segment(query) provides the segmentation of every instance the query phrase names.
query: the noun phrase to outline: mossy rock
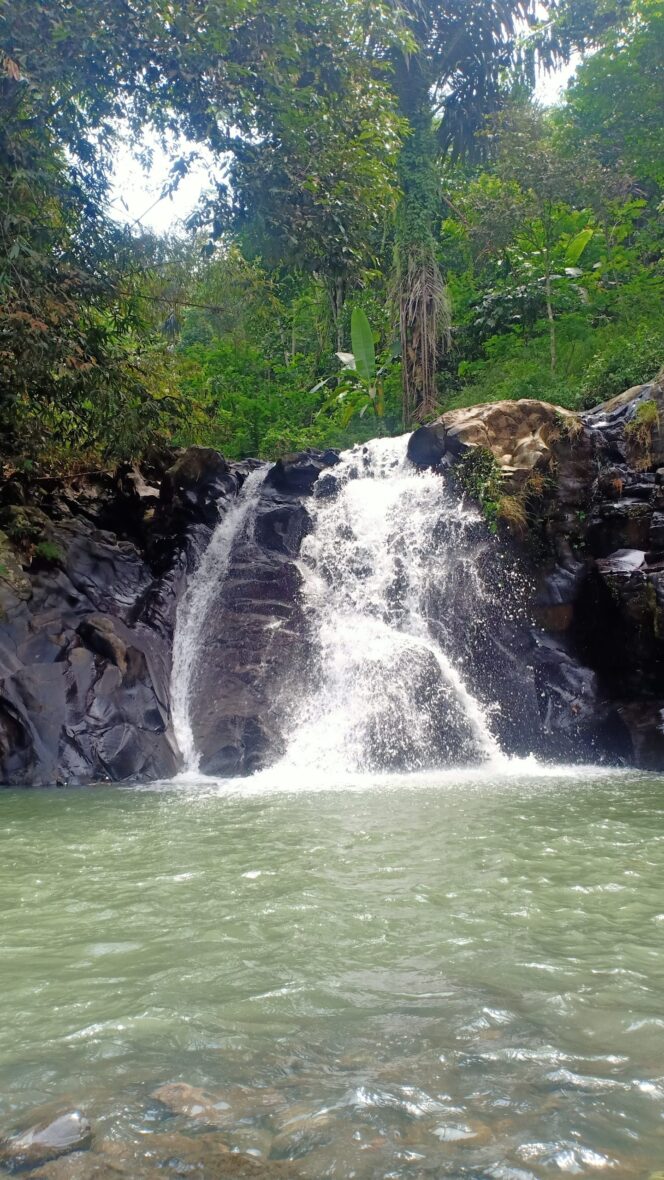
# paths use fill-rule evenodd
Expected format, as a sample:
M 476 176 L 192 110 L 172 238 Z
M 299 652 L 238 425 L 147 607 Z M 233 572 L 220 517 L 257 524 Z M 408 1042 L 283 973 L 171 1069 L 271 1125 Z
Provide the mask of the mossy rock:
M 7 586 L 19 600 L 26 601 L 31 597 L 32 589 L 30 578 L 26 574 L 9 538 L 5 532 L 0 531 L 0 588 Z
M 0 525 L 11 542 L 16 545 L 30 545 L 42 539 L 49 520 L 40 509 L 21 505 L 9 505 L 4 507 L 0 513 Z

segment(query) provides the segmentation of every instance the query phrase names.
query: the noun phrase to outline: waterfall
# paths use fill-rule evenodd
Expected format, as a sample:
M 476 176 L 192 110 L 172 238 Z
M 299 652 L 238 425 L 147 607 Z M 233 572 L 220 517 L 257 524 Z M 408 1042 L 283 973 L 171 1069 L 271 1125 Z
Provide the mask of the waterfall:
M 407 437 L 376 440 L 341 454 L 341 463 L 323 478 L 311 508 L 313 529 L 303 542 L 300 561 L 305 601 L 313 634 L 315 672 L 304 700 L 290 717 L 286 757 L 279 770 L 349 773 L 382 770 L 415 770 L 443 764 L 497 760 L 502 754 L 491 729 L 490 708 L 469 691 L 464 678 L 464 618 L 470 627 L 486 593 L 475 558 L 477 534 L 486 535 L 478 511 L 465 504 L 438 473 L 418 471 L 406 458 Z M 446 606 L 431 618 L 432 600 Z
M 227 573 L 234 542 L 238 538 L 256 506 L 266 472 L 266 468 L 258 468 L 248 475 L 237 498 L 227 510 L 214 532 L 208 547 L 189 585 L 178 606 L 174 638 L 171 684 L 171 708 L 174 732 L 184 763 L 184 768 L 190 771 L 197 770 L 199 759 L 196 749 L 190 711 L 192 682 L 200 661 L 204 656 L 204 633 L 210 607 L 216 591 Z

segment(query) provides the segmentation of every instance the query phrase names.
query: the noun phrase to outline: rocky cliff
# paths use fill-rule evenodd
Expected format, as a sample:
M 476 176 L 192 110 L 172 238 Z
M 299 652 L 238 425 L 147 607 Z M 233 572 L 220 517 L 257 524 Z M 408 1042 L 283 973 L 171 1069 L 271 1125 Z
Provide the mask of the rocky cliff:
M 532 571 L 536 584 L 533 606 L 533 661 L 540 689 L 544 728 L 562 733 L 595 733 L 594 745 L 616 759 L 647 768 L 664 770 L 664 385 L 660 379 L 634 388 L 587 413 L 576 414 L 535 400 L 483 405 L 451 412 L 411 436 L 410 455 L 416 463 L 450 469 L 462 483 L 481 494 L 489 484 L 491 499 L 484 503 L 500 532 L 511 532 L 519 560 Z M 473 489 L 473 464 L 481 454 L 494 462 L 497 479 L 478 481 Z
M 123 468 L 115 474 L 91 473 L 67 480 L 12 478 L 0 490 L 0 783 L 27 785 L 168 778 L 179 771 L 181 762 L 170 717 L 171 651 L 178 601 L 216 526 L 235 498 L 254 462 L 230 464 L 213 450 L 195 447 L 183 453 L 152 457 L 138 468 Z M 276 463 L 266 478 L 252 539 L 234 553 L 224 595 L 196 689 L 196 736 L 204 770 L 244 774 L 276 750 L 269 718 L 272 674 L 304 649 L 296 626 L 280 626 L 290 615 L 297 616 L 299 576 L 293 560 L 309 522 L 303 504 L 322 468 L 337 461 L 332 451 Z
M 255 461 L 232 465 L 211 449 L 192 448 L 184 453 L 152 456 L 139 467 L 60 480 L 12 477 L 0 489 L 0 782 L 27 785 L 167 778 L 181 767 L 170 714 L 171 651 L 177 604 L 217 524 L 237 496 Z M 664 444 L 662 384 L 656 382 L 635 389 L 586 414 L 576 415 L 537 401 L 501 403 L 452 412 L 412 435 L 409 454 L 416 464 L 435 467 L 483 502 L 493 529 L 532 585 L 527 634 L 519 628 L 519 659 L 528 670 L 528 699 L 536 713 L 533 746 L 550 756 L 599 758 L 664 770 Z M 306 504 L 312 495 L 334 495 L 335 454 L 310 452 L 279 461 L 265 475 L 253 528 L 236 547 L 214 611 L 193 702 L 194 731 L 203 771 L 225 774 L 247 773 L 279 756 L 283 738 L 271 708 L 287 671 L 291 686 L 305 683 L 309 667 L 307 623 L 300 601 L 299 546 L 311 523 Z M 484 634 L 478 625 L 477 673 L 490 664 L 498 680 L 503 638 Z M 514 651 L 504 649 L 504 670 L 513 675 Z

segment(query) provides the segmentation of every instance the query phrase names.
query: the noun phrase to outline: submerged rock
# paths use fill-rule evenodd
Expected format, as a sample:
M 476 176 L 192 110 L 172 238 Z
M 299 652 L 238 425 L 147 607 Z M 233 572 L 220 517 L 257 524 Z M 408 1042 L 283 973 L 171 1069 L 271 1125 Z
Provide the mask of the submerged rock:
M 206 1125 L 230 1129 L 243 1120 L 267 1116 L 283 1109 L 286 1104 L 284 1098 L 275 1090 L 264 1088 L 249 1088 L 234 1086 L 216 1094 L 183 1082 L 165 1084 L 153 1091 L 151 1097 L 163 1105 L 174 1115 L 180 1115 Z
M 295 1180 L 300 1174 L 293 1164 L 263 1160 L 231 1149 L 218 1134 L 208 1132 L 191 1134 L 157 1132 L 140 1136 L 140 1141 L 104 1140 L 91 1152 L 73 1154 L 46 1164 L 29 1174 L 36 1180 L 161 1180 L 191 1175 L 206 1180 Z
M 222 1098 L 218 1098 L 201 1088 L 192 1086 L 186 1083 L 168 1083 L 153 1091 L 151 1097 L 166 1107 L 172 1114 L 181 1115 L 209 1126 L 226 1127 L 232 1125 L 235 1117 L 231 1105 Z
M 0 1162 L 16 1168 L 32 1167 L 67 1154 L 80 1151 L 92 1142 L 92 1126 L 80 1111 L 70 1111 L 62 1114 L 53 1120 L 32 1126 L 27 1130 L 13 1137 L 0 1141 Z

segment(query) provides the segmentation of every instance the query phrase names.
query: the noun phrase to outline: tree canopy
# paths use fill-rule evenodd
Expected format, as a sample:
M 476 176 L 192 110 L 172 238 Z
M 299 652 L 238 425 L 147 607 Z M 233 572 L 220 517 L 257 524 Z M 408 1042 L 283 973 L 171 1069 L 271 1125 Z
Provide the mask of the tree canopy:
M 0 180 L 4 196 L 0 230 L 0 443 L 4 463 L 63 467 L 133 457 L 152 444 L 210 443 L 233 455 L 273 455 L 310 444 L 340 445 L 433 416 L 448 406 L 496 397 L 545 396 L 576 407 L 656 370 L 664 354 L 662 228 L 664 74 L 659 47 L 664 36 L 663 0 L 552 0 L 548 7 L 525 0 L 382 0 L 182 0 L 0 0 Z M 175 186 L 200 144 L 216 158 L 218 179 L 202 197 L 185 237 L 164 239 L 115 221 L 108 210 L 114 152 L 129 139 L 145 156 L 157 140 L 185 143 L 171 164 Z M 536 64 L 563 60 L 574 49 L 588 51 L 557 108 L 542 111 L 531 98 Z M 370 324 L 380 382 L 364 386 L 335 355 L 352 352 Z

